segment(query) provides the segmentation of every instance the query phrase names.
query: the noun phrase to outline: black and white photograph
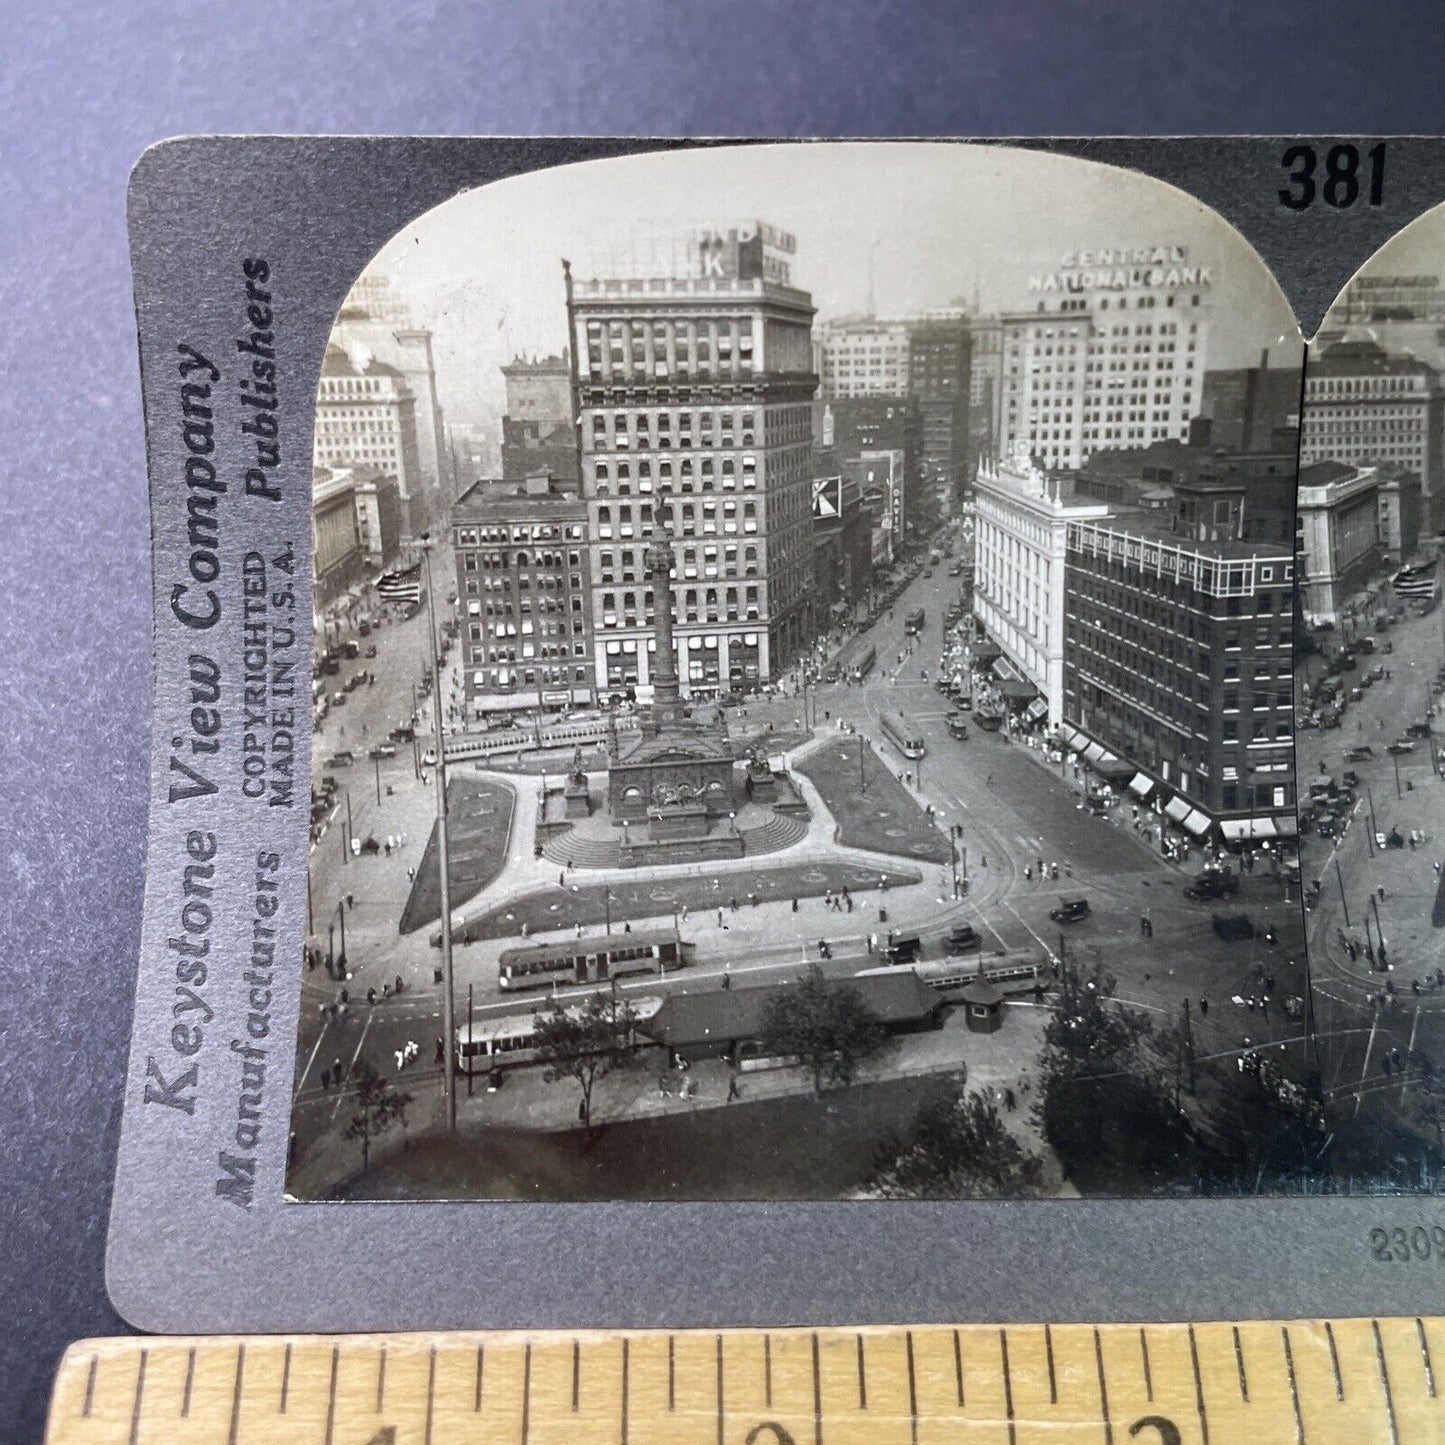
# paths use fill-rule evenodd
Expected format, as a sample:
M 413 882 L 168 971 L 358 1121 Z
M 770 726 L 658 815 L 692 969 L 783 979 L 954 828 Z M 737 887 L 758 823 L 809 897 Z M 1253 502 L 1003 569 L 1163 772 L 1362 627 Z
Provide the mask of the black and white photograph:
M 1442 410 L 1445 406 L 1445 212 L 1435 209 L 1398 234 L 1348 283 L 1312 344 L 1305 377 L 1298 501 L 1300 626 L 1296 665 L 1301 844 L 1324 1095 L 1328 1116 L 1353 1142 L 1352 1170 L 1408 1192 L 1437 1189 L 1445 1124 L 1445 1094 L 1436 1069 L 1445 1059 L 1445 902 L 1440 863 L 1445 854 L 1445 762 L 1439 745 L 1441 695 L 1445 693 L 1445 614 L 1442 610 L 1439 556 L 1445 513 Z
M 1370 470 L 1371 558 L 1317 588 L 1308 527 L 1296 538 L 1303 341 L 1287 301 L 1259 255 L 1213 211 L 1174 188 L 1113 166 L 1003 147 L 846 144 L 742 147 L 587 162 L 468 191 L 417 218 L 373 257 L 336 315 L 314 405 L 314 739 L 307 919 L 287 1192 L 291 1199 L 528 1200 L 1058 1198 L 1322 1193 L 1371 1187 L 1375 1116 L 1341 1080 L 1384 1069 L 1394 1091 L 1419 1074 L 1410 1013 L 1314 998 L 1303 933 L 1328 917 L 1312 855 L 1301 875 L 1296 805 L 1294 640 L 1301 609 L 1331 675 L 1332 718 L 1389 656 L 1332 659 L 1375 610 L 1423 609 L 1407 582 L 1439 476 L 1439 395 L 1425 483 Z M 1397 757 L 1395 732 L 1359 729 L 1309 734 L 1374 750 L 1374 768 L 1332 756 L 1306 773 L 1311 849 L 1362 778 L 1433 772 L 1428 736 Z M 1381 847 L 1417 873 L 1428 819 L 1391 804 Z M 1351 880 L 1338 971 L 1377 986 L 1352 949 L 1379 920 Z M 1321 450 L 1301 481 L 1356 496 L 1364 456 Z M 1385 885 L 1378 958 L 1402 925 Z

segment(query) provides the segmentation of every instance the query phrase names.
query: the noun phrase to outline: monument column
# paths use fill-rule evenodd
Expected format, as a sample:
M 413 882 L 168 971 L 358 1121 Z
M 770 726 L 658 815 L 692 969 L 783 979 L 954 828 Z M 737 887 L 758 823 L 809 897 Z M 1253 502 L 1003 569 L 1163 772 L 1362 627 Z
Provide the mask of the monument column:
M 648 572 L 653 584 L 655 653 L 653 659 L 653 713 L 658 722 L 675 719 L 683 715 L 673 631 L 671 570 L 674 560 L 670 534 L 663 532 L 647 547 L 646 558 Z

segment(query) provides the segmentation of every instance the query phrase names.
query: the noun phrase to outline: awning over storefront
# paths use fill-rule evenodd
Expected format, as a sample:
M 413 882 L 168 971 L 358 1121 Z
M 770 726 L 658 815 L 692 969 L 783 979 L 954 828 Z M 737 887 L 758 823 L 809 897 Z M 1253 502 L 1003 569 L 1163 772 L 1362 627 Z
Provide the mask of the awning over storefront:
M 1205 814 L 1196 810 L 1191 810 L 1183 820 L 1183 827 L 1193 835 L 1197 837 L 1201 837 L 1208 832 L 1212 824 L 1212 820 Z
M 1181 822 L 1191 809 L 1187 801 L 1181 797 L 1176 796 L 1170 799 L 1165 806 L 1165 814 L 1176 822 Z
M 1278 836 L 1284 838 L 1293 838 L 1298 836 L 1298 827 L 1296 815 L 1291 814 L 1280 814 L 1273 818 Z
M 1015 678 L 1009 678 L 1001 681 L 999 690 L 1004 697 L 1011 701 L 1022 702 L 1030 701 L 1038 696 L 1038 690 L 1034 685 L 1026 680 Z
M 1225 838 L 1229 840 L 1238 840 L 1254 838 L 1272 838 L 1280 835 L 1275 818 L 1263 817 L 1250 819 L 1229 819 L 1221 820 L 1221 829 Z M 1288 823 L 1293 824 L 1295 819 L 1290 818 Z
M 993 671 L 995 676 L 1004 681 L 1016 681 L 1020 679 L 1020 673 L 1013 663 L 1006 657 L 999 655 L 993 663 Z
M 1034 721 L 1039 721 L 1048 715 L 1048 704 L 1040 697 L 1036 697 L 1026 710 L 1029 718 Z
M 1104 750 L 1100 744 L 1090 741 L 1083 750 L 1082 755 L 1086 761 L 1093 763 L 1098 761 L 1104 754 Z
M 1154 780 L 1144 773 L 1140 772 L 1135 774 L 1129 785 L 1129 790 L 1141 799 L 1147 798 L 1154 786 Z
M 1094 764 L 1095 771 L 1110 781 L 1122 783 L 1130 781 L 1135 773 L 1134 765 L 1106 753 Z
M 990 663 L 1002 657 L 1002 650 L 998 645 L 987 640 L 981 640 L 973 646 L 973 658 L 975 663 L 982 664 Z
M 1090 739 L 1081 731 L 1075 731 L 1069 745 L 1073 751 L 1080 754 L 1084 753 L 1089 745 Z

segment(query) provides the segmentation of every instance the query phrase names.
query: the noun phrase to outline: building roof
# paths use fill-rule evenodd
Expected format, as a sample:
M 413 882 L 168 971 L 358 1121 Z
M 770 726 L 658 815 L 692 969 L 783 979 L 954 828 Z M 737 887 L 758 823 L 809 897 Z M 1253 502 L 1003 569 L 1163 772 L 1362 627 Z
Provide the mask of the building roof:
M 1263 560 L 1290 559 L 1292 552 L 1288 546 L 1265 541 L 1231 539 L 1203 540 L 1174 531 L 1158 509 L 1120 508 L 1113 509 L 1106 518 L 1081 520 L 1080 525 L 1137 537 L 1169 546 L 1196 556 L 1234 561 L 1258 558 Z
M 587 507 L 577 492 L 556 490 L 554 478 L 549 490 L 528 489 L 527 482 L 495 479 L 480 479 L 468 488 L 455 504 L 453 522 L 529 521 L 543 515 L 565 519 L 586 519 Z
M 1327 346 L 1309 362 L 1307 381 L 1334 376 L 1359 376 L 1373 373 L 1422 374 L 1432 377 L 1439 376 L 1435 368 L 1412 356 L 1387 352 L 1374 338 L 1352 337 Z
M 796 985 L 788 983 L 696 993 L 669 993 L 655 1017 L 639 1026 L 641 1031 L 673 1049 L 709 1044 L 725 1044 L 759 1037 L 769 1004 Z M 885 1026 L 903 1026 L 929 1019 L 943 1006 L 940 996 L 920 979 L 912 969 L 901 968 L 894 972 L 842 979 L 859 993 L 864 1004 Z

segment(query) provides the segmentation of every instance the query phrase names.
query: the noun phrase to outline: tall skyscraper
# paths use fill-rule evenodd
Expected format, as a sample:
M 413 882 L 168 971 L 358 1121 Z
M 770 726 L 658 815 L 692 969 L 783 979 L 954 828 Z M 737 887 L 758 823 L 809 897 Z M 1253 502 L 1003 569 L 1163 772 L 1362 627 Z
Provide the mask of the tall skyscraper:
M 971 340 L 968 315 L 961 307 L 929 314 L 909 325 L 908 391 L 919 400 L 921 431 L 921 466 L 924 482 L 956 494 L 963 490 L 970 464 L 969 421 L 971 386 Z
M 410 528 L 417 533 L 439 522 L 453 501 L 455 490 L 451 454 L 437 388 L 431 331 L 411 325 L 405 304 L 391 289 L 385 276 L 367 276 L 360 278 L 340 310 L 332 332 L 332 343 L 346 353 L 354 370 L 361 374 L 377 363 L 390 368 L 403 379 L 414 404 L 416 471 L 408 483 Z
M 1028 286 L 1034 307 L 1002 317 L 1002 364 L 995 446 L 1004 452 L 1021 439 L 1040 466 L 1075 470 L 1099 450 L 1139 448 L 1162 439 L 1188 440 L 1190 418 L 1199 410 L 1209 334 L 1209 295 L 1214 267 L 1191 263 L 1184 245 L 1126 247 L 1065 253 L 1056 271 L 1030 276 Z
M 654 595 L 643 558 L 661 519 L 670 531 L 675 562 L 674 603 L 678 674 L 685 692 L 706 694 L 752 686 L 774 677 L 808 640 L 812 623 L 811 402 L 817 383 L 812 367 L 812 298 L 790 282 L 794 238 L 762 222 L 699 228 L 617 270 L 627 274 L 575 279 L 567 272 L 569 316 L 580 431 L 583 494 L 588 510 L 597 682 L 608 692 L 651 686 Z

